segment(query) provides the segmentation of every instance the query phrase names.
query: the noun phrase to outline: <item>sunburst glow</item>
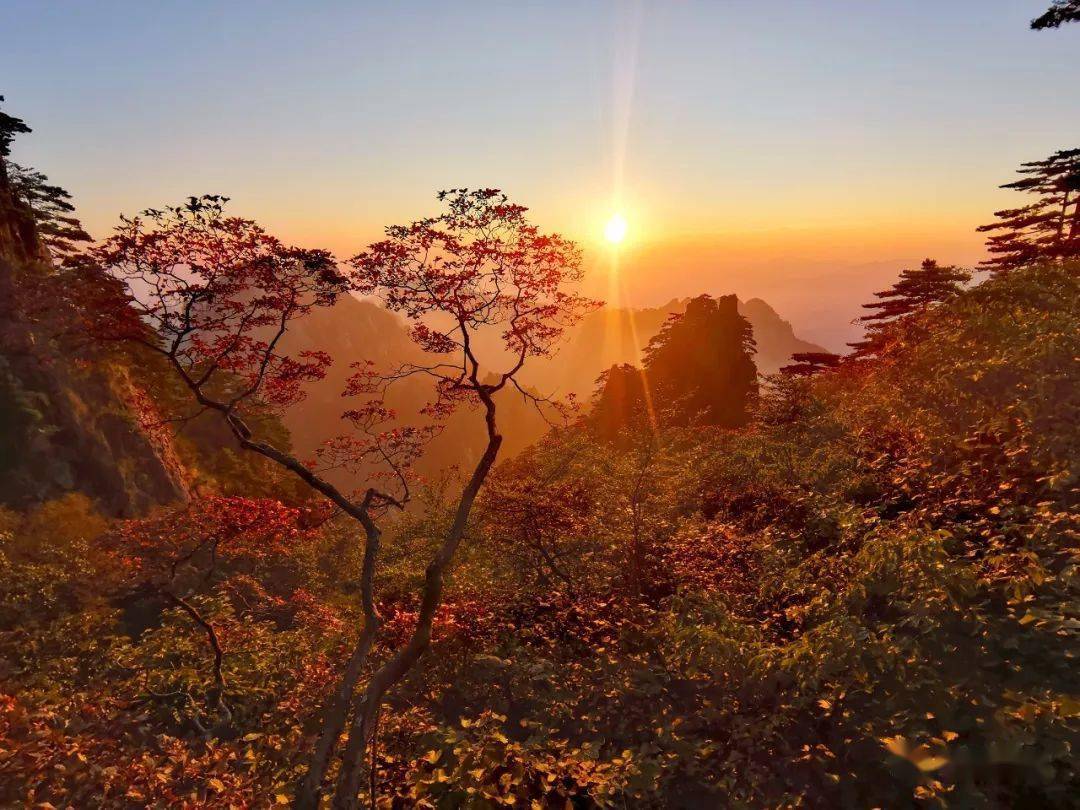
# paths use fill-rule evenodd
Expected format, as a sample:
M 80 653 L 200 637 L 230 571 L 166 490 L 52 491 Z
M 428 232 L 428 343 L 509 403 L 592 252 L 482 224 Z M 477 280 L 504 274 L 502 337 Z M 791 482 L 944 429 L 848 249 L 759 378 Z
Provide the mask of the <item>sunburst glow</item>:
M 622 242 L 626 237 L 628 225 L 626 220 L 620 213 L 614 213 L 605 225 L 604 232 L 605 238 L 610 242 L 614 244 Z

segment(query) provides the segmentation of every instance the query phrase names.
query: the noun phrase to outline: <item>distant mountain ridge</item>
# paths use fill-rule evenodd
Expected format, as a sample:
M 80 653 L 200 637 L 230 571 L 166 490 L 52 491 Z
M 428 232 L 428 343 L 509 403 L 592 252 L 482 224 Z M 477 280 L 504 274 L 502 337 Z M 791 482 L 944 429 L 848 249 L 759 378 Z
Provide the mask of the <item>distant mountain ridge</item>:
M 532 365 L 526 377 L 529 383 L 545 391 L 556 390 L 563 394 L 572 393 L 580 397 L 591 395 L 597 375 L 613 365 L 627 363 L 639 366 L 641 352 L 671 315 L 684 313 L 690 298 L 672 300 L 660 307 L 635 309 L 606 307 L 590 314 L 572 331 L 554 358 Z M 771 374 L 790 362 L 791 354 L 799 352 L 823 352 L 827 349 L 797 337 L 791 324 L 785 320 L 766 302 L 756 297 L 738 304 L 738 311 L 751 323 L 757 348 L 754 359 L 760 374 Z
M 342 396 L 349 378 L 354 372 L 352 362 L 372 361 L 379 370 L 390 370 L 406 364 L 429 365 L 433 359 L 410 339 L 405 322 L 394 313 L 370 301 L 347 295 L 330 308 L 318 308 L 291 324 L 281 347 L 288 353 L 317 348 L 328 352 L 335 361 L 324 378 L 308 386 L 304 402 L 282 414 L 282 421 L 288 429 L 296 451 L 303 457 L 311 457 L 324 441 L 349 431 L 341 418 L 343 412 L 356 406 L 356 401 Z M 464 408 L 452 415 L 441 435 L 435 438 L 417 467 L 423 475 L 435 476 L 453 466 L 472 465 L 487 437 L 479 412 Z M 550 426 L 534 405 L 515 391 L 504 390 L 497 396 L 504 435 L 503 453 L 512 456 L 544 434 Z M 406 422 L 411 421 L 433 398 L 431 378 L 421 374 L 396 381 L 387 391 L 386 403 Z M 326 474 L 344 487 L 352 484 L 355 476 L 339 471 Z
M 384 370 L 406 363 L 430 363 L 430 357 L 417 348 L 410 338 L 402 318 L 373 302 L 348 296 L 329 309 L 317 309 L 291 326 L 282 348 L 291 352 L 314 348 L 328 351 L 335 360 L 326 378 L 310 386 L 304 404 L 285 413 L 283 419 L 298 452 L 311 455 L 321 442 L 343 431 L 340 416 L 351 404 L 341 396 L 354 361 L 370 360 Z M 604 307 L 588 315 L 567 336 L 553 357 L 530 360 L 521 374 L 521 383 L 541 394 L 562 398 L 572 393 L 584 402 L 592 396 L 598 375 L 615 364 L 639 364 L 641 351 L 671 315 L 684 312 L 690 299 L 674 299 L 661 307 L 634 309 Z M 754 359 L 760 374 L 774 373 L 796 352 L 826 351 L 821 347 L 797 337 L 791 325 L 762 300 L 754 298 L 737 304 L 740 313 L 751 323 L 758 349 Z M 422 472 L 433 476 L 450 466 L 471 464 L 486 435 L 478 413 L 466 410 L 456 414 L 441 436 L 436 439 L 420 466 Z M 502 457 L 511 457 L 541 437 L 551 426 L 533 405 L 513 390 L 500 394 L 500 427 L 506 438 Z M 396 382 L 388 397 L 388 404 L 407 419 L 432 398 L 428 379 L 420 376 Z M 481 359 L 493 364 L 506 358 L 497 335 L 481 335 L 477 351 Z M 348 476 L 340 475 L 342 483 L 348 483 Z

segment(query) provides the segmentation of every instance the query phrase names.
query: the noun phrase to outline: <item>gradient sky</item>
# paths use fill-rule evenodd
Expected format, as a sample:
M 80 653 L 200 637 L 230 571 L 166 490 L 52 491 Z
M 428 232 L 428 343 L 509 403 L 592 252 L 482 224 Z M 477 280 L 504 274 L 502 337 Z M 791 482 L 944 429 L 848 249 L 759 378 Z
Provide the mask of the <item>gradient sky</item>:
M 702 291 L 764 297 L 806 337 L 838 348 L 868 293 L 890 283 L 898 269 L 931 254 L 946 262 L 974 263 L 982 253 L 974 228 L 1016 197 L 998 189 L 1020 162 L 1080 144 L 1080 26 L 1037 34 L 1026 27 L 1050 0 L 809 0 L 798 2 L 611 3 L 97 2 L 6 0 L 0 6 L 0 94 L 36 131 L 17 142 L 14 159 L 41 169 L 72 192 L 90 232 L 104 235 L 117 215 L 207 192 L 229 194 L 236 212 L 256 218 L 285 238 L 350 254 L 378 236 L 382 225 L 432 213 L 434 191 L 451 186 L 498 186 L 532 208 L 534 220 L 584 243 L 595 289 L 604 292 L 610 251 L 599 240 L 604 220 L 618 206 L 632 229 L 619 261 L 627 299 L 643 306 Z

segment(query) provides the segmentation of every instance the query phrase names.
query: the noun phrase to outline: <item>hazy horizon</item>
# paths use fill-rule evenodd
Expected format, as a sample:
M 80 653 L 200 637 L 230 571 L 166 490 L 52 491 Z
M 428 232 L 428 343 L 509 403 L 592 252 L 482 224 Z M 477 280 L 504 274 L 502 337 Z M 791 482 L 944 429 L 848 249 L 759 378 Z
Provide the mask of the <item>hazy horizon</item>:
M 615 209 L 626 213 L 630 233 L 619 254 L 624 305 L 651 306 L 702 292 L 764 298 L 805 337 L 836 349 L 855 334 L 859 304 L 927 255 L 948 263 L 974 265 L 983 256 L 978 226 L 1018 199 L 997 186 L 1010 180 L 1017 165 L 1067 146 L 1080 127 L 1080 105 L 1068 103 L 1076 44 L 1063 32 L 1032 36 L 1026 25 L 1045 0 L 912 4 L 796 3 L 764 16 L 758 4 L 567 3 L 468 8 L 263 4 L 259 14 L 213 3 L 144 6 L 118 2 L 82 6 L 17 0 L 0 9 L 0 24 L 21 34 L 0 53 L 8 105 L 33 125 L 35 135 L 16 144 L 13 159 L 40 169 L 72 192 L 82 221 L 96 238 L 106 234 L 118 215 L 204 193 L 228 194 L 236 212 L 256 219 L 283 238 L 349 255 L 379 236 L 382 226 L 432 213 L 439 188 L 496 186 L 531 208 L 534 221 L 581 242 L 593 293 L 607 296 L 610 248 L 601 241 L 602 224 Z

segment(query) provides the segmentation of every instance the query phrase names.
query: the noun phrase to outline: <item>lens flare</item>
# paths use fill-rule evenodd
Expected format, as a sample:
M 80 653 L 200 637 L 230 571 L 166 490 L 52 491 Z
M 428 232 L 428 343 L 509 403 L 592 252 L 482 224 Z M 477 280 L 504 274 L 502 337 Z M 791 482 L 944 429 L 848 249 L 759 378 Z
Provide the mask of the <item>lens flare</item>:
M 621 214 L 617 213 L 610 218 L 605 226 L 604 231 L 605 238 L 610 242 L 614 244 L 622 242 L 625 238 L 627 231 L 627 222 Z

